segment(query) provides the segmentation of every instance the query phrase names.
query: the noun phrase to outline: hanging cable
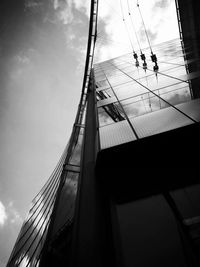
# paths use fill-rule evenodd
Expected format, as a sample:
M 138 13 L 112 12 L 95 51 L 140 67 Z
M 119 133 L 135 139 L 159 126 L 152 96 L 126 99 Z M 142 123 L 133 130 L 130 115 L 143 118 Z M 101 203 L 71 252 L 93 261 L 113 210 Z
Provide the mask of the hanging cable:
M 167 104 L 180 113 L 192 121 L 192 122 L 197 123 L 199 122 L 197 120 L 192 118 L 191 116 L 184 112 L 180 109 L 175 106 L 168 101 L 163 98 L 155 93 L 154 91 L 145 86 L 141 83 L 139 82 L 131 76 L 125 72 L 121 69 L 111 63 L 110 64 L 123 73 L 128 77 L 144 88 L 146 89 L 151 93 Z
M 135 34 L 138 45 L 141 52 L 142 53 L 141 47 L 139 41 L 135 28 L 133 22 L 130 10 L 129 1 L 127 0 L 128 11 L 129 19 L 130 17 L 132 27 Z M 132 54 L 134 55 L 133 56 L 136 61 L 135 64 L 135 65 L 138 69 L 139 65 L 138 56 L 136 52 Z
M 139 140 L 139 137 L 136 131 L 131 123 L 127 114 L 123 107 L 123 106 L 120 101 L 110 82 L 107 76 L 107 75 L 101 65 L 100 66 L 100 67 L 106 79 L 106 80 L 114 95 L 117 100 L 119 106 L 124 116 L 127 121 L 127 122 L 132 130 L 137 140 L 138 138 Z M 109 63 L 112 65 L 114 64 Z
M 189 81 L 188 80 L 184 80 L 173 76 L 169 75 L 168 74 L 157 71 L 158 74 L 159 72 L 159 74 L 173 79 L 177 80 L 181 82 L 187 83 L 188 85 Z M 152 73 L 152 70 L 147 68 L 147 70 L 151 71 Z
M 149 37 L 147 31 L 144 21 L 141 10 L 140 11 L 139 1 L 137 0 L 137 5 L 140 15 L 143 25 L 145 32 L 146 37 L 148 42 L 151 53 L 151 59 L 153 63 L 155 63 L 154 67 L 153 68 L 154 73 L 155 71 L 156 78 L 157 78 L 159 67 L 157 63 L 157 58 L 156 54 L 153 53 Z
M 140 53 L 142 54 L 140 55 L 141 57 L 142 62 L 143 60 L 143 69 L 145 70 L 145 74 L 147 69 L 146 57 L 144 53 Z
M 137 5 L 140 15 L 143 25 L 145 32 L 146 37 L 148 42 L 151 53 L 153 54 L 152 48 L 150 42 L 146 28 L 142 14 L 140 9 L 139 2 L 138 0 L 137 1 Z
M 142 51 L 138 36 L 135 28 L 134 25 L 131 12 L 130 9 L 129 0 L 127 0 L 128 12 L 131 22 L 132 27 L 135 34 L 138 45 L 139 48 L 141 53 L 142 53 Z
M 146 106 L 145 101 L 142 93 L 141 97 L 145 110 L 146 114 L 148 112 Z M 139 73 L 139 68 L 137 68 L 138 72 L 138 77 L 140 83 L 141 81 Z M 148 86 L 148 81 L 147 84 Z M 145 75 L 146 77 L 146 74 Z M 147 78 L 146 79 L 147 81 Z
M 145 71 L 146 72 L 147 67 L 146 58 L 145 54 L 142 51 L 139 41 L 135 28 L 133 22 L 131 14 L 130 9 L 129 1 L 127 0 L 128 12 L 131 22 L 132 26 L 133 29 L 137 40 L 138 45 L 140 49 L 141 55 L 140 54 L 141 59 L 143 62 L 143 68 Z M 135 66 L 138 67 L 139 67 L 139 63 L 137 54 L 135 52 L 134 55 L 133 55 L 136 60 Z M 137 2 L 137 4 L 139 8 L 139 4 Z M 142 18 L 143 24 L 145 23 L 144 22 Z M 149 44 L 151 48 L 150 41 L 149 43 Z M 121 9 L 122 9 L 122 5 L 121 4 Z M 146 30 L 146 29 L 145 25 L 144 25 L 145 29 Z M 149 41 L 149 40 L 147 37 L 148 41 Z M 147 35 L 147 33 L 145 30 L 146 33 Z M 121 3 L 121 1 L 119 2 Z M 146 36 L 148 37 L 148 35 Z
M 122 17 L 124 23 L 127 33 L 131 46 L 134 54 L 135 54 L 135 52 L 133 44 L 131 39 L 130 34 L 127 27 L 124 15 L 124 13 L 121 0 L 120 1 L 120 5 Z

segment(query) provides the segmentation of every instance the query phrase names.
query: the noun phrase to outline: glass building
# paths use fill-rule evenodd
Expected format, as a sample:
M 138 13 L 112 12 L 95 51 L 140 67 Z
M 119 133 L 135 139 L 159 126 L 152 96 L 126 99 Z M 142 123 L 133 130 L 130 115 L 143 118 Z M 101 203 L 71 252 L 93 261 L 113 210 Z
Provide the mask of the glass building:
M 143 70 L 143 64 L 142 60 L 137 68 L 132 53 L 95 65 L 94 70 L 95 76 L 98 114 L 101 149 L 142 138 L 193 123 L 193 119 L 199 121 L 198 113 L 199 100 L 193 100 L 193 96 L 191 88 L 191 81 L 199 76 L 199 72 L 195 72 L 190 75 L 187 71 L 187 67 L 185 64 L 183 51 L 180 40 L 174 40 L 160 45 L 153 49 L 159 59 L 159 71 L 154 73 L 153 69 L 154 63 L 151 63 L 150 52 L 144 51 L 147 58 L 147 69 Z M 112 137 L 115 132 L 115 138 Z
M 156 63 L 152 61 L 150 48 L 142 50 L 147 59 L 141 59 L 139 51 L 137 61 L 131 53 L 93 65 L 93 58 L 96 40 L 98 1 L 91 1 L 91 11 L 87 53 L 82 92 L 75 122 L 73 126 L 71 137 L 52 175 L 33 201 L 29 212 L 20 232 L 7 266 L 81 266 L 86 264 L 89 266 L 199 266 L 200 244 L 200 195 L 198 159 L 195 153 L 199 148 L 199 124 L 200 118 L 199 79 L 200 75 L 199 60 L 198 29 L 194 38 L 188 37 L 188 28 L 184 26 L 188 11 L 176 1 L 177 10 L 181 39 L 172 40 L 152 47 L 157 57 Z M 194 8 L 195 1 L 185 1 L 189 8 Z

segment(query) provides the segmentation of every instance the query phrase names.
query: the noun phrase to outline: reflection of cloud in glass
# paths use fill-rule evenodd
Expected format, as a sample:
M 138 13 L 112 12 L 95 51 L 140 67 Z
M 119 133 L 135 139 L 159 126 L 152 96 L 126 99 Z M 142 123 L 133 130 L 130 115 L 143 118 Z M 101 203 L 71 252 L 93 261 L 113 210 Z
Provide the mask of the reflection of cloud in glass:
M 17 259 L 17 261 L 15 263 L 16 266 L 22 267 L 26 267 L 29 262 L 29 257 L 27 255 L 23 254 Z
M 68 171 L 66 175 L 66 179 L 60 195 L 59 203 L 57 209 L 57 215 L 55 216 L 55 220 L 53 230 L 53 236 L 55 236 L 60 230 L 63 226 L 66 226 L 71 223 L 72 220 L 74 215 L 75 202 L 77 191 L 77 187 L 78 183 L 79 173 L 72 172 Z
M 69 163 L 75 165 L 80 165 L 81 149 L 82 147 L 83 135 L 80 133 L 76 144 L 72 152 L 72 155 L 71 155 Z
M 147 63 L 147 71 L 142 70 L 141 60 L 139 57 L 140 65 L 138 69 L 134 66 L 134 60 L 131 54 L 127 54 L 109 61 L 104 62 L 95 65 L 97 78 L 98 82 L 98 86 L 104 86 L 110 85 L 119 99 L 128 117 L 135 117 L 161 109 L 168 107 L 170 105 L 176 105 L 191 100 L 189 85 L 189 83 L 181 78 L 186 76 L 186 69 L 184 63 L 183 53 L 180 41 L 177 39 L 170 42 L 163 43 L 154 47 L 157 55 L 159 67 L 159 72 L 156 78 L 153 69 L 153 64 L 150 58 L 150 52 L 147 48 L 145 51 Z M 99 100 L 99 115 L 100 127 L 104 125 L 114 123 L 111 116 L 104 110 L 109 107 L 109 105 L 105 106 L 105 99 L 107 90 L 102 91 L 105 97 Z M 119 109 L 119 105 L 115 103 L 116 108 Z M 109 85 L 106 78 L 109 80 Z
M 43 215 L 39 216 L 35 219 L 31 219 L 30 222 L 31 224 L 32 222 L 32 226 L 37 232 L 38 230 L 38 234 L 41 235 L 43 234 L 43 230 L 44 231 L 49 219 L 50 215 L 49 214 L 45 216 Z
M 36 264 L 38 256 L 42 248 L 43 241 L 45 240 L 49 222 L 50 217 L 54 202 L 54 198 L 55 192 L 52 188 L 48 187 L 49 183 L 43 189 L 43 191 L 37 195 L 32 204 L 32 206 L 23 226 L 20 235 L 18 239 L 10 262 L 15 261 L 19 264 L 27 264 L 27 258 L 31 262 L 35 261 L 35 265 Z M 46 191 L 45 189 L 49 189 Z
M 107 112 L 103 111 L 103 109 L 99 109 L 99 121 L 100 127 L 104 125 L 109 124 L 114 122 L 112 118 L 111 118 Z

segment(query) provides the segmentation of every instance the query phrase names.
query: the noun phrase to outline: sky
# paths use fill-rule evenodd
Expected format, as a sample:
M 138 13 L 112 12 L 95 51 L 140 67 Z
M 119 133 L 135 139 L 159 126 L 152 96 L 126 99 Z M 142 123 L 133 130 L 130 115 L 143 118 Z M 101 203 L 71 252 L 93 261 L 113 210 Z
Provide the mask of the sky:
M 28 211 L 31 201 L 48 178 L 56 165 L 69 139 L 76 113 L 80 96 L 85 63 L 90 5 L 90 0 L 0 0 L 0 7 L 0 144 L 1 149 L 0 158 L 0 267 L 5 266 L 23 221 Z M 127 6 L 127 0 L 122 0 L 122 10 L 120 6 L 120 0 L 99 0 L 98 32 L 94 62 L 98 62 L 127 53 L 132 51 L 132 44 L 135 50 L 140 50 L 132 28 Z M 178 30 L 174 0 L 141 0 L 139 2 L 151 44 L 157 44 L 178 37 Z M 143 49 L 148 46 L 141 20 L 136 5 L 136 1 L 129 0 L 131 15 L 140 45 Z M 125 27 L 129 29 L 128 34 Z M 125 19 L 123 23 L 123 15 Z

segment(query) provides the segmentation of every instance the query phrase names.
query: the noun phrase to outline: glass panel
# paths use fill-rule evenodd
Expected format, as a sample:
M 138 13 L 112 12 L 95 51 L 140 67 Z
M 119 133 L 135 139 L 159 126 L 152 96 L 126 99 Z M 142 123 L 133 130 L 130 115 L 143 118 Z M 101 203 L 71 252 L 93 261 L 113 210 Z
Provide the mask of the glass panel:
M 110 88 L 107 86 L 100 86 L 99 88 L 98 86 L 96 90 L 97 92 L 100 91 Z
M 47 183 L 45 185 L 40 192 L 35 198 L 32 203 L 29 213 L 23 225 L 9 261 L 8 266 L 36 266 L 38 260 L 40 256 L 40 253 L 43 247 L 44 242 L 46 238 L 50 217 L 54 204 L 56 192 L 59 184 L 59 180 L 66 155 L 67 151 L 67 146 L 58 164 Z
M 140 138 L 167 131 L 193 123 L 192 120 L 191 120 L 173 108 L 171 107 L 167 107 L 169 108 L 164 109 L 137 117 L 133 118 L 130 118 L 130 119 Z M 196 110 L 195 105 L 194 106 L 191 102 L 187 103 L 188 102 L 180 104 L 180 108 L 182 111 L 191 109 L 190 113 L 192 114 L 193 112 L 198 116 L 198 120 L 200 120 L 199 110 Z M 199 99 L 198 101 L 198 105 L 200 105 Z M 177 105 L 177 108 L 179 108 L 179 105 Z
M 131 141 L 136 140 L 136 138 L 130 126 L 126 120 L 119 122 L 102 127 L 99 129 L 100 139 L 101 149 L 103 149 L 114 146 Z
M 74 145 L 74 146 L 69 162 L 69 164 L 74 165 L 80 165 L 81 155 L 81 151 L 83 139 L 83 132 L 84 130 L 83 127 L 79 133 L 79 135 L 77 141 Z
M 109 98 L 101 100 L 97 102 L 97 107 L 101 107 L 115 102 L 117 101 L 116 97 L 109 97 Z
M 67 171 L 66 174 L 65 182 L 60 195 L 59 202 L 56 213 L 55 218 L 53 230 L 53 234 L 52 238 L 54 238 L 56 234 L 60 231 L 62 227 L 66 226 L 67 224 L 71 224 L 73 219 L 74 214 L 75 202 L 77 191 L 77 187 L 79 175 L 79 173 L 75 172 Z
M 101 69 L 103 69 L 109 81 L 115 92 L 120 100 L 124 100 L 131 97 L 148 93 L 147 87 L 151 90 L 158 90 L 159 88 L 170 87 L 171 85 L 171 91 L 177 89 L 174 85 L 181 82 L 179 78 L 186 80 L 187 78 L 187 74 L 184 62 L 182 47 L 179 40 L 173 40 L 175 41 L 165 43 L 154 47 L 154 49 L 157 55 L 159 67 L 159 72 L 156 76 L 153 70 L 154 63 L 151 62 L 150 53 L 148 49 L 145 52 L 147 64 L 147 69 L 145 72 L 142 68 L 142 62 L 138 53 L 138 56 L 140 65 L 137 69 L 135 66 L 135 61 L 133 57 L 132 53 L 101 63 L 100 62 Z M 172 104 L 177 104 L 183 101 L 191 100 L 189 96 L 190 92 L 188 83 L 185 83 L 184 87 L 188 86 L 188 90 L 186 93 L 186 89 L 175 93 L 176 94 L 171 93 L 165 96 L 166 99 L 172 99 L 173 97 Z M 152 108 L 152 111 L 156 110 L 158 106 L 155 102 L 161 102 L 156 100 L 154 96 L 152 96 L 152 101 L 151 106 L 156 108 Z M 160 108 L 166 107 L 166 104 L 160 103 Z M 163 90 L 158 93 L 162 95 L 167 90 Z M 102 83 L 106 82 L 105 81 L 104 75 L 102 75 Z M 198 72 L 195 76 L 190 74 L 191 77 L 198 77 Z M 144 112 L 139 113 L 141 116 Z M 181 96 L 182 93 L 184 97 Z M 136 106 L 134 104 L 133 108 Z M 175 100 L 176 97 L 177 103 Z
M 101 109 L 97 109 L 99 110 L 99 126 L 101 127 L 105 125 L 110 124 L 114 122 L 112 118 L 109 116 L 107 112 Z

